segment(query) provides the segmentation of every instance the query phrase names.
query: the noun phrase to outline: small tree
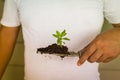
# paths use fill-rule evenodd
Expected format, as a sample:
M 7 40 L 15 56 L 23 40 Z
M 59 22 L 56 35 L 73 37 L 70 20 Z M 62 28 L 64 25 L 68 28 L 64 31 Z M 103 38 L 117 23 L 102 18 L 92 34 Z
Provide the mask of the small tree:
M 61 32 L 60 33 L 57 29 L 56 34 L 53 34 L 54 37 L 57 38 L 57 45 L 59 45 L 62 49 L 63 44 L 64 44 L 66 43 L 62 41 L 65 40 L 69 41 L 70 39 L 64 36 L 66 36 L 67 35 L 66 30 L 64 30 Z

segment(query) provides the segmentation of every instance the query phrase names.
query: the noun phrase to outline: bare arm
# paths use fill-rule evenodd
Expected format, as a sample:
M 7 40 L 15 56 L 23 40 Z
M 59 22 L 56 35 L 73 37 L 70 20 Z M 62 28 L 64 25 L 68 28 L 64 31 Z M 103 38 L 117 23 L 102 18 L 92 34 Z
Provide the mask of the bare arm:
M 16 41 L 19 31 L 19 27 L 12 27 L 2 26 L 0 29 L 0 80 L 2 76 L 9 61 L 12 55 L 13 51 Z

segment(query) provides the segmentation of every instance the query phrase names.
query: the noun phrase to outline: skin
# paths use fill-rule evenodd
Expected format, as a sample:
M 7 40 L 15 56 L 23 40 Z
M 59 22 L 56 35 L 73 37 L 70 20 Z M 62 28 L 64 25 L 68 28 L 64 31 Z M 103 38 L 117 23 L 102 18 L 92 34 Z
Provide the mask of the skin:
M 104 32 L 100 34 L 89 44 L 83 49 L 81 50 L 83 53 L 81 57 L 79 59 L 77 63 L 78 66 L 82 65 L 86 60 L 92 63 L 95 62 L 103 62 L 105 63 L 110 61 L 116 58 L 120 53 L 120 24 L 113 24 L 114 28 L 108 31 Z
M 15 46 L 16 41 L 19 31 L 19 27 L 13 27 L 1 26 L 0 29 L 0 80 L 1 80 L 1 78 L 5 70 L 5 68 L 6 68 L 9 61 L 13 53 L 13 50 Z

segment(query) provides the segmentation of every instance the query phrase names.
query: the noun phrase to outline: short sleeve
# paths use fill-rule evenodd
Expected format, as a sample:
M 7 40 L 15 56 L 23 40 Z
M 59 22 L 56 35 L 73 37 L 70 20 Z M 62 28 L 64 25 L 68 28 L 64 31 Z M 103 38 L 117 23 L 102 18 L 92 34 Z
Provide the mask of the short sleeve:
M 109 22 L 110 23 L 115 24 L 120 23 L 120 0 L 103 0 L 104 4 L 104 13 L 105 17 Z
M 8 26 L 9 27 L 18 27 L 20 25 L 19 14 L 16 3 L 15 4 L 15 0 L 5 0 L 3 12 L 3 15 L 1 21 L 0 21 L 2 25 Z

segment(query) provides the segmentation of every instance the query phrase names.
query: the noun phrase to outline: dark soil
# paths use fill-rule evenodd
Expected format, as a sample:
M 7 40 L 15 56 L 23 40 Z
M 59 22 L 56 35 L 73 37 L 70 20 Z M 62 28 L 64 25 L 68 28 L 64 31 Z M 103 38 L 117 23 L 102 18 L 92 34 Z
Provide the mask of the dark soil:
M 65 46 L 60 47 L 60 46 L 56 44 L 51 44 L 53 45 L 49 45 L 48 47 L 43 48 L 39 48 L 37 49 L 37 53 L 40 52 L 42 53 L 40 54 L 59 54 L 57 53 L 62 54 L 69 54 L 68 50 L 69 49 Z

